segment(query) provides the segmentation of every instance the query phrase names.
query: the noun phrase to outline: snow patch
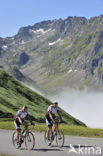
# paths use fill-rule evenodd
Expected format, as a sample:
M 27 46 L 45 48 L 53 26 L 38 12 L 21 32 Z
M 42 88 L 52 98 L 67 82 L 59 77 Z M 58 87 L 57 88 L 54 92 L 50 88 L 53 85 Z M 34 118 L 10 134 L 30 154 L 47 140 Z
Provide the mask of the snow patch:
M 60 37 L 58 40 L 53 42 L 49 43 L 49 46 L 51 46 L 61 41 L 62 41 Z
M 52 30 L 50 29 L 49 29 L 45 31 L 44 30 L 44 29 L 32 30 L 31 28 L 30 31 L 29 29 L 30 33 L 36 33 L 34 34 L 40 33 L 44 34 Z
M 70 73 L 74 70 L 71 69 L 67 72 Z
M 68 73 L 75 72 L 79 71 L 77 69 L 73 70 L 74 69 L 70 69 L 69 68 Z
M 2 46 L 3 50 L 5 50 L 9 47 L 6 45 L 4 45 Z
M 48 46 L 51 46 L 55 44 L 57 42 L 53 42 L 48 44 L 50 45 Z
M 22 40 L 21 44 L 25 44 L 25 42 L 26 41 Z

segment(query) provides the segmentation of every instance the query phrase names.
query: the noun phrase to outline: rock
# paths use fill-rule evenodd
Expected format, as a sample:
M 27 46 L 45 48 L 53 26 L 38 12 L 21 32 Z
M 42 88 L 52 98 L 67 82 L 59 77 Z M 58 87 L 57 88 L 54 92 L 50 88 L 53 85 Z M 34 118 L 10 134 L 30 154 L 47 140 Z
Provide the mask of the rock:
M 25 65 L 29 60 L 30 59 L 28 55 L 24 52 L 20 54 L 20 58 L 19 63 L 20 66 Z

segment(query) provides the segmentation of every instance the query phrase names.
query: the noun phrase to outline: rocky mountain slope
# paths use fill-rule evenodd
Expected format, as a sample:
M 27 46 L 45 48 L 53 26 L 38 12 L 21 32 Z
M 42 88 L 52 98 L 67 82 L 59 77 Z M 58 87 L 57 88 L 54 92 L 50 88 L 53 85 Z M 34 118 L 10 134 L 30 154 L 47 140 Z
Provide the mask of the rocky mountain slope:
M 16 67 L 24 76 L 29 78 L 32 81 L 31 84 L 35 81 L 34 84 L 44 90 L 48 92 L 54 92 L 59 90 L 65 87 L 72 87 L 83 88 L 85 85 L 91 88 L 96 88 L 103 89 L 102 85 L 103 83 L 103 15 L 92 18 L 88 20 L 83 17 L 69 17 L 63 21 L 62 19 L 56 20 L 42 21 L 44 22 L 37 23 L 32 26 L 22 27 L 15 36 L 11 37 L 4 38 L 0 38 L 0 65 L 6 70 L 11 72 L 10 68 Z

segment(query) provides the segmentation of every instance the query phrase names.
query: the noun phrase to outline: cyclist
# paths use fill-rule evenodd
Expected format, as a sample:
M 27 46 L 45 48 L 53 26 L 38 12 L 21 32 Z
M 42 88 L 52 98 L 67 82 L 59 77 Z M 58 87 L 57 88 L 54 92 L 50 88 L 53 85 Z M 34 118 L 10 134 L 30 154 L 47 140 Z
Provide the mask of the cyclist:
M 54 115 L 57 113 L 58 113 L 60 120 L 60 122 L 63 122 L 61 114 L 58 107 L 58 102 L 55 102 L 55 104 L 54 102 L 52 106 L 51 104 L 48 108 L 46 115 L 45 114 L 46 120 L 47 130 L 47 134 L 46 135 L 48 136 L 46 136 L 49 141 L 50 137 L 50 132 L 52 128 L 53 124 L 51 123 L 56 123 L 58 120 L 56 116 Z M 57 123 L 56 130 L 60 129 L 58 127 L 58 125 Z
M 24 120 L 26 116 L 28 118 L 31 124 L 32 125 L 33 125 L 32 121 L 28 112 L 28 107 L 27 106 L 23 106 L 23 108 L 17 112 L 16 116 L 15 117 L 14 122 L 16 129 L 16 140 L 19 146 L 19 139 L 20 129 L 20 125 L 22 125 L 26 128 L 25 129 L 27 128 L 27 124 L 25 120 Z

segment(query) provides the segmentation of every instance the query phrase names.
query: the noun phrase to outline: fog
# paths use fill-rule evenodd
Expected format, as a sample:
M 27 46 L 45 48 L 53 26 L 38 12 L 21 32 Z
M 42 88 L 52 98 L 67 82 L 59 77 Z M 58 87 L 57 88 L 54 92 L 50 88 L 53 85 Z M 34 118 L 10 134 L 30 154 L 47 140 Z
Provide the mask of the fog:
M 60 94 L 52 96 L 45 95 L 45 94 L 38 89 L 33 87 L 28 86 L 28 87 L 42 95 L 46 97 L 47 99 L 47 97 L 54 102 L 57 101 L 58 101 L 60 107 L 64 109 L 67 112 L 78 119 L 82 121 L 88 126 L 92 128 L 103 128 L 103 93 L 99 92 L 91 91 L 91 92 L 85 89 L 84 91 L 80 91 L 72 89 L 67 89 L 63 90 Z
M 43 96 L 46 96 L 45 93 L 38 88 L 34 86 L 32 86 L 22 82 L 22 84 L 29 88 L 35 92 Z
M 87 126 L 94 128 L 103 128 L 103 93 L 97 92 L 88 92 L 87 90 L 81 91 L 66 89 L 63 92 L 58 95 L 51 97 L 52 102 L 53 101 L 57 101 L 59 102 L 59 106 L 65 110 L 67 112 L 73 116 L 84 122 Z

